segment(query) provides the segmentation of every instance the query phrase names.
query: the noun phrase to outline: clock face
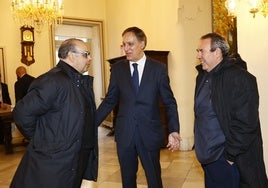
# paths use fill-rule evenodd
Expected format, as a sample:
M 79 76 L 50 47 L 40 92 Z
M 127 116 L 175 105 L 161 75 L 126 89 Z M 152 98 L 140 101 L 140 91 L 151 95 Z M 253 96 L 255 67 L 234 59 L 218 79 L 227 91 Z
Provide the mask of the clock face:
M 23 40 L 26 41 L 33 41 L 33 34 L 30 30 L 26 30 L 24 31 L 23 32 Z

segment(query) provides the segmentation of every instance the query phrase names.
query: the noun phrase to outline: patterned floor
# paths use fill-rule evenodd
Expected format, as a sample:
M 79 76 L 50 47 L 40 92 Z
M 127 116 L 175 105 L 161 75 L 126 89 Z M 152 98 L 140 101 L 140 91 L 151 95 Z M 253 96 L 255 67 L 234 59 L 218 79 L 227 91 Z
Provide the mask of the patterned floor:
M 171 152 L 166 149 L 161 149 L 161 160 L 162 174 L 163 184 L 164 188 L 204 188 L 203 177 L 203 173 L 201 168 L 195 157 L 194 151 L 181 151 Z M 84 181 L 81 188 L 121 188 L 121 183 L 120 170 L 117 158 L 116 152 L 116 148 L 113 136 L 107 136 L 110 130 L 101 126 L 99 129 L 99 145 L 100 149 L 99 154 L 100 154 L 99 161 L 99 175 L 98 182 L 92 182 Z M 5 154 L 3 145 L 0 145 L 0 188 L 8 188 L 11 180 L 13 176 L 18 164 L 25 150 L 25 146 L 16 146 L 14 149 L 14 153 L 9 155 Z M 138 170 L 137 180 L 138 188 L 147 188 L 146 178 L 143 170 L 141 166 L 139 166 L 139 172 Z M 22 142 L 22 137 L 15 128 L 13 131 L 13 143 L 18 143 Z

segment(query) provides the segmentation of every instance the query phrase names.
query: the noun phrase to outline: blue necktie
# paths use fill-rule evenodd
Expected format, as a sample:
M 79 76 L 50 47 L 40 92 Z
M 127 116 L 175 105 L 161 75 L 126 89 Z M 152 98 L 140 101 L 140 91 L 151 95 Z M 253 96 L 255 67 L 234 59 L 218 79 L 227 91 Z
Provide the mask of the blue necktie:
M 133 63 L 132 66 L 134 67 L 133 76 L 132 74 L 132 79 L 135 89 L 136 95 L 138 93 L 139 87 L 139 75 L 137 67 L 139 65 L 137 63 Z

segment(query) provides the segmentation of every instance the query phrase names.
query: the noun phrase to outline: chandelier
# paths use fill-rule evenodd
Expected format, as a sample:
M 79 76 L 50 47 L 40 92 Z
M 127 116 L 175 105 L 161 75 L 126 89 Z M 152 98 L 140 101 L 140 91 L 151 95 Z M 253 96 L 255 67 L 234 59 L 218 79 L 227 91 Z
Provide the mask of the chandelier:
M 48 25 L 52 25 L 52 24 L 56 25 L 62 23 L 63 11 L 63 5 L 62 0 L 12 0 L 12 8 L 13 16 L 14 20 L 24 26 L 33 27 L 35 28 L 37 32 L 41 32 L 42 27 L 46 24 Z
M 254 19 L 257 13 L 261 13 L 266 19 L 266 17 L 268 13 L 268 0 L 240 0 L 242 1 L 236 0 L 226 0 L 225 3 L 225 5 L 228 11 L 229 16 L 236 17 L 237 11 L 237 9 L 239 2 L 244 2 L 248 3 L 249 7 L 250 7 L 249 12 L 253 15 Z

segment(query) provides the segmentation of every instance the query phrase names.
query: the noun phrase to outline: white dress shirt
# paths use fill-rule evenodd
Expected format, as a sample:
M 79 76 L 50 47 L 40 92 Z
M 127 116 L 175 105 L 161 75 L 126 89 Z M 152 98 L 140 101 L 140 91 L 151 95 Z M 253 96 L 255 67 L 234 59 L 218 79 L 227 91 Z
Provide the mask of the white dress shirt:
M 136 62 L 130 61 L 129 66 L 130 66 L 131 74 L 132 76 L 133 74 L 134 69 L 132 65 L 133 63 L 137 63 L 138 64 L 137 68 L 138 66 L 139 78 L 139 84 L 140 84 L 144 68 L 146 59 L 145 53 L 142 58 Z

